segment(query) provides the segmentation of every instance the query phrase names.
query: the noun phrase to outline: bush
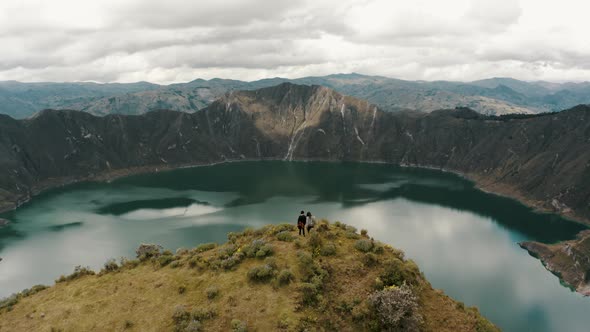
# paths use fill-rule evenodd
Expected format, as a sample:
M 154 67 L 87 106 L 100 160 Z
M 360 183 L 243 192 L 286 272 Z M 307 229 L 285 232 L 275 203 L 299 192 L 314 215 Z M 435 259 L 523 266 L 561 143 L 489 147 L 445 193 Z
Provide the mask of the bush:
M 264 265 L 257 266 L 250 269 L 247 274 L 248 278 L 252 281 L 259 282 L 264 282 L 270 280 L 274 275 L 274 269 L 270 266 L 268 264 L 264 264 Z
M 124 324 L 124 329 L 128 329 L 132 328 L 134 324 L 133 323 L 132 321 L 128 320 L 126 320 Z
M 217 257 L 221 259 L 225 259 L 230 257 L 236 252 L 237 248 L 235 245 L 231 244 L 227 245 L 222 247 L 218 249 L 217 256 Z
M 279 241 L 290 242 L 294 240 L 295 238 L 295 236 L 289 231 L 280 231 L 276 236 Z
M 163 267 L 167 265 L 173 261 L 174 260 L 173 256 L 169 255 L 163 255 L 158 258 L 158 262 L 161 267 Z
M 384 247 L 381 243 L 378 243 L 374 244 L 373 252 L 377 254 L 381 254 L 385 252 Z
M 170 263 L 170 267 L 173 268 L 177 268 L 181 266 L 182 266 L 182 262 L 178 260 L 174 260 L 174 261 Z
M 301 283 L 298 288 L 301 295 L 301 304 L 308 306 L 313 306 L 319 302 L 320 289 L 316 284 L 312 283 Z
M 186 287 L 184 286 L 179 286 L 178 291 L 179 294 L 184 294 L 186 291 Z
M 290 282 L 294 280 L 294 276 L 292 272 L 290 270 L 286 269 L 283 270 L 282 269 L 278 275 L 278 281 L 280 285 L 286 285 L 290 283 Z
M 420 272 L 415 263 L 411 261 L 403 262 L 397 259 L 394 259 L 389 261 L 384 264 L 384 272 L 380 275 L 380 279 L 384 282 L 384 286 L 401 286 L 404 282 L 410 284 L 414 284 L 417 282 Z
M 238 265 L 241 261 L 243 256 L 234 254 L 234 255 L 228 258 L 221 261 L 220 263 L 220 267 L 225 268 L 223 269 L 229 270 Z
M 345 228 L 346 231 L 352 233 L 357 233 L 357 229 L 355 227 L 351 226 L 348 226 L 348 224 Z
M 237 319 L 233 319 L 231 322 L 231 326 L 232 332 L 247 332 L 247 324 Z
M 332 256 L 336 254 L 336 247 L 334 243 L 328 243 L 321 248 L 320 253 L 323 256 Z
M 120 262 L 119 264 L 121 268 L 133 268 L 139 265 L 140 261 L 136 259 L 131 260 L 124 257 L 121 257 Z
M 142 243 L 140 245 L 136 251 L 136 257 L 141 261 L 143 261 L 149 259 L 153 257 L 158 257 L 161 253 L 162 248 L 160 245 L 152 244 L 146 244 Z
M 369 298 L 370 305 L 372 305 L 379 320 L 381 327 L 385 330 L 418 331 L 423 320 L 421 315 L 418 312 L 418 299 L 409 286 L 405 284 L 401 286 L 375 292 Z
M 219 293 L 219 289 L 215 286 L 211 286 L 206 289 L 206 295 L 208 299 L 213 299 L 217 297 Z
M 352 232 L 346 232 L 345 235 L 346 238 L 351 239 L 360 239 L 360 235 L 356 233 Z
M 368 236 L 368 231 L 365 229 L 361 229 L 361 236 L 366 237 Z
M 93 271 L 88 267 L 86 267 L 76 266 L 73 273 L 67 276 L 60 276 L 60 278 L 55 281 L 57 283 L 74 280 L 83 276 L 90 275 L 95 275 L 95 272 Z
M 199 332 L 203 331 L 202 324 L 200 321 L 196 320 L 191 320 L 185 328 L 184 326 L 183 332 Z
M 185 308 L 183 305 L 177 305 L 174 309 L 172 318 L 176 324 L 177 325 L 181 324 L 190 320 L 190 314 Z
M 213 249 L 218 245 L 215 243 L 206 243 L 198 246 L 194 249 L 195 252 L 200 253 Z
M 373 242 L 369 240 L 365 239 L 361 239 L 361 240 L 356 241 L 354 246 L 355 246 L 356 249 L 362 252 L 370 252 L 373 247 Z
M 255 257 L 262 258 L 267 256 L 272 255 L 272 246 L 268 244 L 262 239 L 256 239 L 250 244 L 243 247 L 243 251 L 247 257 Z
M 105 263 L 102 272 L 107 273 L 117 271 L 119 268 L 119 266 L 115 260 L 116 259 L 110 259 L 106 262 Z
M 211 319 L 217 316 L 217 312 L 213 309 L 195 308 L 191 313 L 191 315 L 194 320 L 203 321 L 210 319 Z
M 309 239 L 309 243 L 313 251 L 315 251 L 321 247 L 323 242 L 321 237 L 318 232 L 314 232 L 310 234 Z
M 379 261 L 378 257 L 373 253 L 369 253 L 371 252 L 367 253 L 362 257 L 362 261 L 364 265 L 368 267 L 372 267 L 376 265 Z

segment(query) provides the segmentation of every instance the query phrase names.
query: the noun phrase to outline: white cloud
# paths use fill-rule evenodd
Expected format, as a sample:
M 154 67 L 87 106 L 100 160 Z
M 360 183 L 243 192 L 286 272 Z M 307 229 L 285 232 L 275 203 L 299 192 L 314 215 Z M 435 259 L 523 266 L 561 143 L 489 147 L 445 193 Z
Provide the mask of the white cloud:
M 259 0 L 228 0 L 211 2 L 174 0 L 170 1 L 109 0 L 92 2 L 67 0 L 42 1 L 24 0 L 3 0 L 0 5 L 0 80 L 36 81 L 40 80 L 61 81 L 84 80 L 121 82 L 143 80 L 166 83 L 203 78 L 221 77 L 250 80 L 278 76 L 293 77 L 351 71 L 410 79 L 440 79 L 469 80 L 495 76 L 509 76 L 530 80 L 586 80 L 590 71 L 590 40 L 586 35 L 585 21 L 590 5 L 583 1 L 565 0 L 557 2 L 546 0 L 447 0 L 420 0 L 403 2 L 384 0 L 307 0 L 285 1 Z

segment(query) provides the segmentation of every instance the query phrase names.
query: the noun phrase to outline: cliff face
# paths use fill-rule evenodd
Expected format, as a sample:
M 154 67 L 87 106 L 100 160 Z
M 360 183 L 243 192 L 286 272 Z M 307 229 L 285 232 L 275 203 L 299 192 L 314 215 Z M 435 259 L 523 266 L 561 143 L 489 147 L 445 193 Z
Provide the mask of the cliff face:
M 193 114 L 168 111 L 154 111 L 141 116 L 114 115 L 99 117 L 76 111 L 43 111 L 33 119 L 17 121 L 3 115 L 0 121 L 0 200 L 4 209 L 13 207 L 40 189 L 74 180 L 94 178 L 131 169 L 155 168 L 243 159 L 305 159 L 375 161 L 449 169 L 460 172 L 477 181 L 481 187 L 518 198 L 536 207 L 559 212 L 586 222 L 590 217 L 590 106 L 581 106 L 555 114 L 526 117 L 487 117 L 467 109 L 443 110 L 427 114 L 415 112 L 384 113 L 368 102 L 339 94 L 325 87 L 285 84 L 254 91 L 233 92 L 217 100 L 205 109 Z

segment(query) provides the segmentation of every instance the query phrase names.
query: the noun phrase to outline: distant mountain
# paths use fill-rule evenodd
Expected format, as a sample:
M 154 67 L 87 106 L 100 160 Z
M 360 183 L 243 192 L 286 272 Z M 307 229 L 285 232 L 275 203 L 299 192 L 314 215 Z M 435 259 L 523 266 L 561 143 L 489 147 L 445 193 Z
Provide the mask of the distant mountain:
M 432 82 L 399 80 L 380 76 L 369 76 L 352 73 L 294 79 L 274 78 L 250 82 L 222 79 L 203 80 L 199 79 L 186 83 L 163 86 L 147 83 L 116 84 L 72 83 L 32 83 L 0 82 L 0 112 L 18 118 L 27 117 L 44 108 L 82 110 L 95 115 L 118 114 L 141 114 L 158 109 L 166 109 L 192 113 L 209 105 L 212 101 L 228 92 L 239 90 L 254 90 L 287 82 L 306 85 L 322 85 L 333 89 L 341 93 L 370 101 L 386 111 L 415 110 L 426 112 L 445 108 L 468 107 L 482 114 L 495 115 L 514 113 L 535 113 L 559 111 L 580 104 L 590 104 L 590 83 L 572 83 L 526 82 L 508 78 L 495 78 L 471 82 L 436 81 Z
M 76 181 L 103 179 L 124 175 L 191 165 L 250 159 L 317 160 L 385 162 L 398 165 L 427 167 L 454 171 L 474 180 L 480 188 L 519 199 L 531 206 L 547 211 L 554 211 L 590 224 L 590 110 L 590 106 L 582 105 L 557 113 L 491 116 L 480 114 L 468 108 L 440 110 L 428 113 L 415 111 L 386 112 L 368 101 L 344 95 L 326 87 L 283 83 L 277 86 L 249 91 L 235 91 L 225 94 L 203 109 L 192 114 L 162 110 L 134 116 L 114 114 L 98 117 L 81 111 L 45 110 L 26 120 L 17 120 L 0 114 L 0 211 L 14 208 L 42 190 Z M 586 271 L 564 274 L 566 281 L 581 290 L 590 289 Z M 576 253 L 575 261 L 582 259 L 590 261 L 590 250 L 584 249 Z M 582 240 L 575 248 L 586 248 L 587 240 Z

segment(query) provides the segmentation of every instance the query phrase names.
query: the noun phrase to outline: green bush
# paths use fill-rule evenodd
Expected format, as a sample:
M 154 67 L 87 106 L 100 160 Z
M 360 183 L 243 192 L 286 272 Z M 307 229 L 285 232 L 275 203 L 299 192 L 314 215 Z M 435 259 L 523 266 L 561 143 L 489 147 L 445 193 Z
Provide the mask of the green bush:
M 278 275 L 278 281 L 280 285 L 286 285 L 290 283 L 290 282 L 294 280 L 294 276 L 292 272 L 290 270 L 286 269 L 283 270 L 282 269 Z
M 194 249 L 195 252 L 200 253 L 213 249 L 218 245 L 215 243 L 206 243 L 198 246 Z
M 379 260 L 377 256 L 373 253 L 369 252 L 362 256 L 362 261 L 364 265 L 368 267 L 372 267 L 378 264 Z
M 219 289 L 215 286 L 211 286 L 206 289 L 206 295 L 208 299 L 212 299 L 216 298 L 219 294 Z
M 167 265 L 173 261 L 174 261 L 174 257 L 171 255 L 163 255 L 158 258 L 158 262 L 161 267 L 163 267 Z
M 301 295 L 301 304 L 307 306 L 312 306 L 318 303 L 320 299 L 319 294 L 320 296 L 320 289 L 316 284 L 312 283 L 301 283 L 298 288 Z
M 232 244 L 228 244 L 219 248 L 217 252 L 217 257 L 220 259 L 225 259 L 230 257 L 236 252 L 237 248 L 236 246 Z
M 361 236 L 366 237 L 368 236 L 368 231 L 365 229 L 361 229 Z
M 266 243 L 263 239 L 256 239 L 250 244 L 243 247 L 243 251 L 247 257 L 254 257 L 263 258 L 272 254 L 273 250 L 271 245 Z
M 143 261 L 154 257 L 158 257 L 161 253 L 162 247 L 158 245 L 154 244 L 146 244 L 142 243 L 140 245 L 136 251 L 136 257 L 141 261 Z
M 247 324 L 237 319 L 233 319 L 231 322 L 231 326 L 232 332 L 247 332 Z
M 247 274 L 248 278 L 252 281 L 259 282 L 265 282 L 271 280 L 274 275 L 275 270 L 270 266 L 268 264 L 264 264 L 264 265 L 257 266 L 250 269 Z
M 388 261 L 384 264 L 384 272 L 380 275 L 380 279 L 384 282 L 384 286 L 400 286 L 405 282 L 409 284 L 416 284 L 420 274 L 419 270 L 415 263 L 412 261 L 403 262 L 403 261 L 397 259 L 393 259 Z
M 203 331 L 202 323 L 200 321 L 196 320 L 191 320 L 182 331 L 185 332 L 199 332 Z
M 259 258 L 263 258 L 269 256 L 273 254 L 273 249 L 271 245 L 268 244 L 261 247 L 260 248 L 256 253 L 256 257 Z
M 328 243 L 322 247 L 320 251 L 320 254 L 323 256 L 332 256 L 336 254 L 336 247 L 334 243 Z
M 176 305 L 174 309 L 172 318 L 177 325 L 190 320 L 190 314 L 183 305 Z
M 116 259 L 110 259 L 106 262 L 105 263 L 103 269 L 101 272 L 106 273 L 117 271 L 119 268 L 119 266 L 115 260 Z
M 351 239 L 360 239 L 360 235 L 356 233 L 352 232 L 346 232 L 345 235 L 346 238 Z
M 295 236 L 289 231 L 280 231 L 276 236 L 279 241 L 290 242 L 294 240 L 295 238 Z
M 192 318 L 195 320 L 200 321 L 204 321 L 210 319 L 211 319 L 217 316 L 217 312 L 215 309 L 195 308 L 191 313 Z
M 309 239 L 309 244 L 311 247 L 313 251 L 315 251 L 321 247 L 323 242 L 321 237 L 319 233 L 315 232 L 314 232 L 310 234 Z
M 357 233 L 357 229 L 355 227 L 347 225 L 345 228 L 346 231 L 352 233 Z
M 384 247 L 381 243 L 378 243 L 374 244 L 373 252 L 377 254 L 381 254 L 385 252 Z
M 355 246 L 356 249 L 362 252 L 370 252 L 373 247 L 373 242 L 369 240 L 365 239 L 361 239 L 357 241 L 356 241 L 354 246 Z
M 86 267 L 76 266 L 73 273 L 67 276 L 60 276 L 55 282 L 57 283 L 74 280 L 83 276 L 90 275 L 95 275 L 95 272 L 93 271 L 88 267 Z

